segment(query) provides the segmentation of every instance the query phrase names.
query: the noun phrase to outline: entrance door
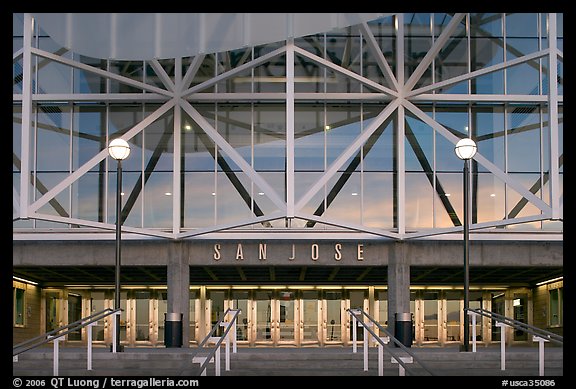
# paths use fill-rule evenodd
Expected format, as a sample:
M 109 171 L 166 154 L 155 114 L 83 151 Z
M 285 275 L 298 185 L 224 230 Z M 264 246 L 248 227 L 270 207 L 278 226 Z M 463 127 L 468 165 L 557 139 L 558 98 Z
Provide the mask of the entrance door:
M 258 290 L 254 292 L 253 310 L 254 308 L 253 317 L 255 332 L 255 344 L 275 346 L 279 344 L 295 344 L 297 324 L 295 318 L 295 291 Z
M 272 334 L 273 328 L 273 324 L 275 324 L 272 320 L 272 310 L 275 303 L 273 296 L 274 291 L 270 290 L 258 290 L 254 292 L 253 316 L 252 320 L 254 323 L 255 337 L 254 335 L 255 344 L 273 345 L 273 340 Z
M 243 291 L 233 290 L 231 293 L 231 297 L 232 301 L 231 306 L 235 309 L 240 309 L 240 312 L 237 317 L 236 332 L 237 342 L 241 344 L 251 341 L 251 336 L 249 332 L 249 297 L 249 291 Z
M 316 344 L 319 342 L 322 330 L 319 319 L 320 315 L 319 308 L 319 291 L 311 291 L 303 290 L 301 298 L 300 315 L 300 340 L 301 344 Z M 326 321 L 324 318 L 322 326 L 326 327 Z
M 323 338 L 322 340 L 323 344 L 342 344 L 343 339 L 342 336 L 344 332 L 344 323 L 347 323 L 347 320 L 343 320 L 344 304 L 343 292 L 338 290 L 330 291 L 332 290 L 323 290 L 322 312 L 323 316 L 322 320 Z
M 367 290 L 348 290 L 348 301 L 350 309 L 360 309 L 370 314 L 367 304 Z M 353 338 L 352 318 L 347 312 L 347 316 L 349 323 L 349 341 L 351 342 Z M 364 331 L 362 326 L 357 327 L 357 341 L 362 341 L 364 338 Z
M 283 290 L 277 292 L 277 301 L 276 305 L 277 309 L 273 311 L 273 320 L 275 320 L 276 324 L 277 333 L 272 332 L 273 338 L 276 344 L 293 344 L 296 342 L 297 324 L 295 318 L 295 297 L 296 291 L 292 290 Z

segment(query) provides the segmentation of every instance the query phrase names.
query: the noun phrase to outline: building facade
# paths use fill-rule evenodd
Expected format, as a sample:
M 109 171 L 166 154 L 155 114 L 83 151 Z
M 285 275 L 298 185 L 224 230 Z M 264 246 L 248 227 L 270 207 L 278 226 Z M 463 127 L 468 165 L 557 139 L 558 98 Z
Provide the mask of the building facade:
M 121 340 L 125 345 L 164 346 L 164 313 L 182 313 L 184 346 L 192 346 L 202 340 L 226 308 L 241 308 L 238 340 L 245 345 L 348 345 L 351 331 L 347 308 L 360 307 L 393 332 L 397 313 L 412 313 L 414 345 L 462 343 L 464 318 L 463 165 L 454 152 L 456 141 L 470 136 L 479 146 L 470 168 L 470 308 L 482 308 L 558 333 L 563 329 L 563 13 L 408 13 L 392 14 L 324 32 L 211 53 L 147 59 L 97 58 L 74 51 L 51 35 L 40 14 L 13 14 L 13 344 L 114 306 L 116 192 L 121 191 Z M 118 136 L 129 142 L 131 153 L 122 163 L 122 188 L 116 188 L 118 165 L 108 154 L 107 144 Z M 487 345 L 500 340 L 500 329 L 484 318 L 477 323 L 477 339 Z M 110 345 L 112 321 L 103 321 L 94 330 L 93 341 Z M 532 342 L 526 334 L 508 329 L 510 343 Z M 86 332 L 68 334 L 66 342 L 86 342 Z

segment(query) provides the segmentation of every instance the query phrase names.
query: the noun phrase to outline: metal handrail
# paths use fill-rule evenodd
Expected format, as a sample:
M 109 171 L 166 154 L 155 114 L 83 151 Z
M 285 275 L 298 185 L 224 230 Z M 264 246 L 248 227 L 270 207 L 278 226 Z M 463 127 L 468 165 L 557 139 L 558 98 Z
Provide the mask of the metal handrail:
M 52 330 L 50 331 L 13 346 L 13 357 L 24 352 L 38 347 L 42 345 L 85 327 L 92 323 L 102 319 L 115 313 L 122 310 L 121 308 L 115 309 L 107 308 L 103 310 L 76 321 Z M 67 331 L 60 332 L 64 330 Z
M 214 356 L 216 352 L 219 348 L 224 339 L 227 337 L 229 332 L 232 327 L 232 324 L 236 321 L 238 316 L 241 311 L 240 309 L 236 309 L 234 315 L 228 323 L 230 323 L 213 348 L 211 349 L 203 363 L 201 364 L 199 370 L 201 374 L 207 367 L 207 365 Z M 209 334 L 202 340 L 198 347 L 200 349 L 204 347 L 204 346 L 209 340 L 223 321 L 224 319 L 232 309 L 228 308 L 219 319 L 217 323 L 213 327 Z
M 482 316 L 490 318 L 496 320 L 520 330 L 527 332 L 555 343 L 563 345 L 563 337 L 559 335 L 541 328 L 530 325 L 526 323 L 521 322 L 517 320 L 509 318 L 500 314 L 493 312 L 480 308 L 474 309 L 468 308 L 467 311 L 473 312 Z
M 396 357 L 389 346 L 370 328 L 363 321 L 359 319 L 353 311 L 359 311 L 362 315 L 366 317 L 384 333 L 391 340 L 404 351 L 408 354 L 427 372 L 431 375 L 435 376 L 434 372 L 423 363 L 420 359 L 416 357 L 414 353 L 395 337 L 391 335 L 389 331 L 383 327 L 374 319 L 367 313 L 361 309 L 352 309 L 348 308 L 347 310 L 349 314 L 356 318 L 357 322 L 361 323 L 364 328 L 373 336 L 378 343 L 384 347 L 387 347 L 390 352 L 399 364 L 407 371 L 410 371 L 406 363 L 402 361 L 401 357 Z

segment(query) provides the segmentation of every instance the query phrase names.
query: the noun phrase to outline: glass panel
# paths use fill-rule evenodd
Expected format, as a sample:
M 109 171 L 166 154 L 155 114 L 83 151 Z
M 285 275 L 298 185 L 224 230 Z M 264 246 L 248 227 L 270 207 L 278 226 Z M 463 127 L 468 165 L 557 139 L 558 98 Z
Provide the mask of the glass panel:
M 108 122 L 109 139 L 117 138 L 127 132 L 144 118 L 142 105 L 112 105 L 109 107 Z M 142 165 L 143 135 L 140 133 L 128 140 L 131 150 L 129 157 L 122 162 L 123 171 L 133 171 L 142 172 Z M 113 160 L 109 157 L 109 170 L 116 170 L 116 165 Z
M 302 291 L 302 310 L 301 308 L 303 331 L 303 341 L 319 341 L 318 326 L 318 313 L 319 291 Z M 328 327 L 329 331 L 334 327 Z
M 150 302 L 150 291 L 135 291 L 134 293 L 136 317 L 135 330 L 135 341 L 149 341 L 150 308 L 149 306 Z
M 286 83 L 276 81 L 285 79 L 286 75 L 286 56 L 284 52 L 264 64 L 254 68 L 254 84 L 253 88 L 255 93 L 281 93 L 286 91 Z
M 165 336 L 165 315 L 167 312 L 167 292 L 163 291 L 159 291 L 157 294 L 158 298 L 157 301 L 158 307 L 157 312 L 158 310 L 157 317 L 158 333 L 157 340 L 159 343 L 164 342 Z
M 106 107 L 102 105 L 95 106 L 74 106 L 72 141 L 72 168 L 74 172 L 95 156 L 102 150 L 107 148 L 106 139 Z M 105 159 L 91 168 L 91 171 L 104 171 L 105 167 Z
M 502 105 L 494 106 L 477 104 L 472 107 L 472 124 L 479 153 L 502 170 L 504 170 L 505 151 L 504 146 L 504 108 Z M 478 171 L 488 171 L 482 164 L 476 164 Z
M 251 206 L 252 198 L 251 181 L 247 178 L 246 174 L 240 171 L 233 171 L 229 170 L 225 172 L 217 172 L 217 178 L 216 201 L 217 209 L 216 213 L 217 217 L 216 220 L 217 224 L 230 223 L 252 217 Z M 255 210 L 255 216 L 262 216 L 261 210 Z
M 394 218 L 394 206 L 395 186 L 394 177 L 392 173 L 363 172 L 363 211 L 362 218 L 364 226 L 383 228 L 393 228 L 396 224 Z
M 498 178 L 491 174 L 486 173 L 482 174 L 478 174 L 478 180 L 476 200 L 476 205 L 477 215 L 475 220 L 473 220 L 474 223 L 478 222 L 479 223 L 498 220 L 502 220 L 506 218 L 505 198 L 505 184 Z
M 342 153 L 360 134 L 362 125 L 361 120 L 361 111 L 359 106 L 342 106 L 332 105 L 327 107 L 326 120 L 326 163 L 329 167 Z
M 328 191 L 326 204 L 327 208 L 325 213 L 326 217 L 347 221 L 357 224 L 361 224 L 361 176 L 359 172 L 355 172 L 351 174 L 345 172 L 332 177 L 328 182 L 327 187 Z
M 105 307 L 105 295 L 103 291 L 92 291 L 90 299 L 90 314 L 94 314 L 102 311 Z M 98 321 L 96 325 L 92 329 L 92 340 L 97 341 L 104 341 L 104 337 L 105 319 Z
M 74 93 L 106 93 L 106 89 L 107 79 L 98 75 L 95 73 L 81 69 L 73 68 L 74 86 Z M 74 54 L 74 60 L 98 69 L 105 70 L 107 69 L 107 59 L 98 59 L 76 54 Z
M 173 193 L 172 195 L 173 185 L 172 180 L 174 175 L 170 172 L 154 172 L 149 177 L 145 184 L 144 191 L 144 227 L 160 228 L 163 227 L 168 228 L 172 227 L 173 207 Z
M 256 323 L 256 341 L 271 341 L 271 317 L 272 291 L 256 291 L 254 296 L 255 302 L 255 311 Z
M 37 137 L 36 166 L 40 166 L 43 171 L 59 171 L 68 172 L 70 168 L 70 107 L 66 106 L 48 105 L 40 105 L 37 111 L 38 122 Z
M 469 309 L 482 309 L 482 291 L 470 291 L 469 294 Z M 476 317 L 476 340 L 480 342 L 483 340 L 483 334 L 482 317 Z M 472 318 L 471 316 L 469 321 L 470 325 L 470 340 L 473 340 L 472 335 L 473 337 L 472 330 Z
M 210 309 L 210 330 L 213 328 L 223 314 L 224 310 L 225 291 L 221 291 L 209 290 L 206 297 L 209 303 Z M 224 327 L 219 327 L 212 336 L 221 336 L 223 333 Z
M 492 292 L 491 303 L 492 308 L 491 311 L 495 313 L 500 315 L 505 316 L 505 294 L 502 292 Z M 492 335 L 492 341 L 501 341 L 501 331 L 502 327 L 496 326 L 496 323 L 493 319 L 491 325 Z
M 120 308 L 122 309 L 120 317 L 120 340 L 125 342 L 127 339 L 127 292 L 121 292 L 120 295 L 121 296 L 120 301 Z
M 248 307 L 249 297 L 249 291 L 232 291 L 232 305 L 234 309 L 240 309 L 241 311 L 237 317 L 237 324 L 236 328 L 237 334 L 237 340 L 248 340 L 249 333 L 248 332 L 248 315 L 249 311 Z
M 440 173 L 436 175 L 436 189 L 434 195 L 434 228 L 452 227 L 462 225 L 463 219 L 463 173 Z
M 59 292 L 47 292 L 45 298 L 46 302 L 45 321 L 46 326 L 45 331 L 49 332 L 61 326 L 59 318 L 60 313 L 59 304 Z
M 42 94 L 57 93 L 70 93 L 72 90 L 72 67 L 60 63 L 49 59 L 37 56 L 33 56 L 33 63 L 38 73 L 36 89 L 36 93 Z M 38 45 L 39 49 L 44 50 L 50 53 L 69 59 L 72 57 L 70 51 L 57 43 L 47 35 L 38 37 Z
M 349 294 L 349 301 L 350 309 L 359 309 L 364 310 L 364 306 L 365 292 L 363 291 L 356 291 L 352 290 L 348 292 Z M 363 340 L 364 332 L 362 327 L 357 327 L 357 340 L 359 341 Z M 350 330 L 349 339 L 353 339 L 352 332 L 353 327 L 352 322 L 353 320 L 351 315 L 347 315 L 350 321 Z
M 296 171 L 324 171 L 325 140 L 324 119 L 324 108 L 320 105 L 312 105 L 296 104 L 295 107 L 294 129 L 295 133 L 294 148 L 294 167 Z
M 539 66 L 538 61 L 529 61 L 522 64 L 510 67 L 506 69 L 506 79 L 507 83 L 506 94 L 536 95 L 540 93 L 539 80 L 540 73 L 539 72 Z
M 295 327 L 294 319 L 295 293 L 294 291 L 279 291 L 279 316 L 278 320 L 279 324 L 279 341 L 294 341 L 295 339 L 294 329 Z
M 208 173 L 184 173 L 182 181 L 182 186 L 184 193 L 182 197 L 184 202 L 184 209 L 183 213 L 184 221 L 184 227 L 192 227 L 196 228 L 209 226 L 214 224 L 215 220 L 215 197 L 216 199 L 214 172 Z
M 14 325 L 20 326 L 24 326 L 24 319 L 25 305 L 24 307 L 25 290 L 18 288 L 13 288 L 14 292 Z
M 409 113 L 407 113 L 405 127 L 405 167 L 406 171 L 420 171 L 431 172 L 433 167 L 433 139 L 434 133 L 431 127 L 414 117 Z M 427 108 L 423 108 L 424 112 L 429 111 Z
M 103 222 L 104 220 L 105 194 L 104 190 L 105 186 L 105 173 L 91 172 L 87 172 L 72 184 L 72 217 L 87 220 Z
M 197 327 L 196 306 L 199 296 L 199 290 L 190 290 L 189 295 L 190 300 L 189 301 L 189 330 L 190 342 L 197 341 L 196 334 Z
M 464 74 L 468 72 L 468 52 L 465 23 L 461 23 L 435 58 L 434 64 L 435 68 L 435 82 L 443 81 Z M 446 93 L 468 93 L 468 87 L 467 83 L 461 83 L 442 92 Z
M 439 328 L 438 323 L 438 298 L 439 292 L 433 292 L 425 291 L 422 295 L 424 310 L 424 341 L 437 341 Z
M 258 171 L 266 170 L 267 171 L 274 170 L 283 172 L 285 169 L 285 162 L 286 146 L 285 142 L 286 136 L 286 117 L 285 106 L 263 105 L 254 106 L 254 168 Z
M 431 184 L 425 173 L 407 173 L 405 178 L 406 196 L 406 208 L 405 215 L 407 228 L 432 228 L 433 224 L 433 189 Z
M 513 298 L 513 304 L 514 314 L 513 319 L 523 323 L 528 323 L 528 306 L 527 308 L 528 301 L 528 297 L 526 293 L 514 293 Z M 528 333 L 522 330 L 518 329 L 514 329 L 514 341 L 526 341 L 528 338 Z
M 526 105 L 522 106 L 517 106 L 510 106 L 507 110 L 508 127 L 507 136 L 508 143 L 507 147 L 508 155 L 508 172 L 540 172 L 540 116 L 538 107 Z
M 327 324 L 326 341 L 342 341 L 341 326 L 341 308 L 342 292 L 338 291 L 325 291 L 324 296 L 326 300 L 326 316 Z
M 121 61 L 111 60 L 109 64 L 109 72 L 126 77 L 136 81 L 143 82 L 144 64 L 142 60 L 135 61 L 131 60 L 127 61 Z M 138 88 L 110 78 L 110 93 L 142 93 L 142 89 Z
M 461 304 L 463 297 L 461 292 L 447 291 L 446 294 L 446 341 L 460 341 L 460 321 L 462 311 Z
M 383 327 L 387 327 L 388 325 L 388 292 L 386 291 L 377 291 L 377 295 L 376 296 L 378 300 L 379 314 L 379 322 Z
M 549 326 L 556 326 L 560 324 L 559 293 L 559 289 L 553 289 L 549 291 L 550 311 L 549 322 L 550 320 Z
M 68 324 L 78 321 L 82 318 L 82 299 L 80 295 L 69 294 L 68 295 Z M 68 333 L 68 340 L 81 340 L 81 329 Z

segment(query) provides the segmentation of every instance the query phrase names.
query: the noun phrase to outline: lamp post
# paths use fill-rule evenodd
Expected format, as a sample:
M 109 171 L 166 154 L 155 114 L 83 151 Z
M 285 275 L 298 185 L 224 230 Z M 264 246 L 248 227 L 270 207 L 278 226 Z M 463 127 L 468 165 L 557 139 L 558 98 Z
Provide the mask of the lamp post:
M 116 200 L 116 247 L 115 270 L 115 309 L 120 309 L 120 277 L 121 255 L 121 200 L 122 178 L 122 160 L 126 159 L 130 153 L 130 146 L 124 139 L 116 138 L 109 143 L 108 150 L 110 156 L 117 161 L 117 177 Z M 115 344 L 112 350 L 121 351 L 120 342 L 120 316 L 118 313 L 115 317 L 115 325 L 114 329 L 115 333 Z
M 469 161 L 475 154 L 477 150 L 476 142 L 469 138 L 464 138 L 457 142 L 455 149 L 457 157 L 464 161 L 464 166 L 463 173 L 464 177 L 463 182 L 463 193 L 464 198 L 463 205 L 464 214 L 463 221 L 464 243 L 464 334 L 463 351 L 469 351 L 469 317 L 468 313 L 469 305 L 469 207 L 470 198 L 469 195 Z

